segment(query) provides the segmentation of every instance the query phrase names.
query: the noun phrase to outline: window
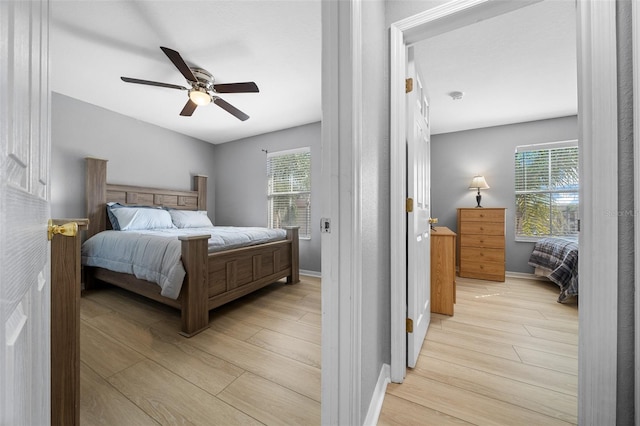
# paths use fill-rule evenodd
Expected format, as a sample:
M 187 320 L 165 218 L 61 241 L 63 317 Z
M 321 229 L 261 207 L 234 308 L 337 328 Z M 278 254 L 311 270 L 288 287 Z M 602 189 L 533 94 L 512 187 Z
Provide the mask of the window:
M 308 147 L 294 150 L 267 153 L 268 194 L 268 226 L 272 228 L 280 228 L 286 226 L 300 226 L 299 233 L 300 238 L 307 239 L 311 237 L 310 221 L 311 165 L 310 150 Z
M 516 240 L 530 241 L 549 236 L 578 236 L 579 183 L 578 164 L 578 151 L 577 140 L 553 143 L 517 146 L 515 156 L 515 200 L 516 204 L 515 233 Z

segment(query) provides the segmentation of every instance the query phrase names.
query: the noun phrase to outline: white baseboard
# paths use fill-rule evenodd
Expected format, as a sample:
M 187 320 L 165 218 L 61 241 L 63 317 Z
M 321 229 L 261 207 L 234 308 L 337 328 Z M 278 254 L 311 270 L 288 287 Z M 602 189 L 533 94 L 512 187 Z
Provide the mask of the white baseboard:
M 527 279 L 541 281 L 549 281 L 544 277 L 538 276 L 534 274 L 528 273 L 514 272 L 510 271 L 506 271 L 505 274 L 506 277 L 513 278 Z
M 365 426 L 373 426 L 377 425 L 386 391 L 387 385 L 391 382 L 390 377 L 390 364 L 383 364 L 380 372 L 376 386 L 373 393 L 367 414 L 363 424 Z
M 302 270 L 299 270 L 300 275 L 304 275 L 313 277 L 317 278 L 321 278 L 321 272 L 304 270 L 300 269 Z

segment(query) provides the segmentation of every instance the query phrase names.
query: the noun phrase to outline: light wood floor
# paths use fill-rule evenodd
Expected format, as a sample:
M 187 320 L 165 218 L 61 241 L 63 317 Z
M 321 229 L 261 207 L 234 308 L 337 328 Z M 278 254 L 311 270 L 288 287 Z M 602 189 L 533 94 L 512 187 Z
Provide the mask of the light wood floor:
M 430 327 L 415 369 L 410 369 L 403 385 L 392 384 L 388 386 L 378 425 L 450 425 L 454 424 L 501 425 L 558 425 L 577 424 L 578 315 L 577 300 L 567 304 L 557 304 L 558 287 L 552 283 L 510 278 L 504 284 L 457 277 L 457 301 L 453 317 L 432 314 Z
M 213 311 L 209 329 L 189 339 L 178 336 L 180 317 L 177 311 L 114 288 L 96 290 L 83 295 L 81 302 L 81 425 L 127 425 L 188 424 L 200 425 L 271 424 L 320 425 L 320 346 L 321 340 L 320 279 L 301 276 L 302 282 L 294 285 L 276 283 L 249 296 Z
M 114 288 L 91 292 L 83 296 L 81 304 L 81 425 L 185 424 L 208 425 L 262 424 L 320 425 L 320 280 L 302 276 L 302 283 L 295 285 L 276 284 L 212 312 L 210 329 L 190 339 L 178 336 L 179 314 L 174 310 Z M 457 302 L 454 317 L 432 314 L 431 324 L 417 367 L 409 372 L 404 384 L 389 384 L 378 425 L 446 425 L 450 424 L 545 425 L 577 423 L 577 304 L 557 304 L 558 289 L 555 284 L 516 279 L 498 283 L 457 278 Z

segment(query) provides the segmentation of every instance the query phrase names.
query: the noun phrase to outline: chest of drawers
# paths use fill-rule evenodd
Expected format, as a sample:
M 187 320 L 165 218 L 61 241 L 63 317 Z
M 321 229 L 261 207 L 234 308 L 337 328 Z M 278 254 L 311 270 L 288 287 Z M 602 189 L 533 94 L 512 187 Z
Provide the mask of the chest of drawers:
M 459 276 L 463 277 L 499 281 L 505 281 L 505 208 L 458 208 L 458 237 Z

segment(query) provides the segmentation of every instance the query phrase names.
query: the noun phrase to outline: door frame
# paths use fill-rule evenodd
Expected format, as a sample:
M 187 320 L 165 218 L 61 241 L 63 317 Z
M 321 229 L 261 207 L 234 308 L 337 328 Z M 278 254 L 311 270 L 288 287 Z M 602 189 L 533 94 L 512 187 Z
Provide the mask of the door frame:
M 635 208 L 635 212 L 640 211 L 640 170 L 637 168 L 640 163 L 640 124 L 640 5 L 636 2 L 632 2 L 631 6 L 632 10 L 633 87 L 633 107 L 634 115 L 633 119 L 634 133 L 634 186 L 635 192 L 634 196 Z M 636 309 L 635 316 L 635 375 L 634 379 L 635 387 L 635 419 L 636 425 L 640 423 L 640 384 L 640 343 L 640 314 L 637 309 L 640 305 L 640 293 L 636 287 L 634 305 Z M 640 227 L 636 219 L 635 226 L 635 257 L 634 262 L 636 266 L 635 271 L 635 280 L 636 286 L 640 283 L 640 251 L 637 244 L 640 240 Z
M 362 136 L 362 72 L 362 0 L 321 1 L 322 41 L 322 178 L 323 182 L 321 216 L 330 219 L 330 233 L 321 233 L 322 362 L 321 375 L 321 425 L 362 424 L 361 406 L 362 401 L 362 218 L 361 180 Z
M 616 416 L 617 334 L 617 298 L 618 264 L 617 242 L 618 222 L 617 215 L 606 215 L 603 206 L 618 206 L 617 198 L 618 184 L 617 143 L 604 143 L 600 141 L 617 141 L 616 15 L 615 0 L 577 0 L 578 38 L 578 95 L 581 181 L 580 195 L 581 199 L 580 212 L 582 227 L 580 242 L 580 265 L 581 287 L 579 319 L 579 376 L 578 411 L 580 423 L 614 424 Z M 517 2 L 496 2 L 488 0 L 455 0 L 391 24 L 390 68 L 391 78 L 390 88 L 391 193 L 391 381 L 402 382 L 406 372 L 406 334 L 405 330 L 406 280 L 406 266 L 404 207 L 406 166 L 404 158 L 405 129 L 404 84 L 407 45 L 437 34 L 537 2 L 536 0 Z M 603 400 L 602 395 L 609 395 L 609 399 Z

